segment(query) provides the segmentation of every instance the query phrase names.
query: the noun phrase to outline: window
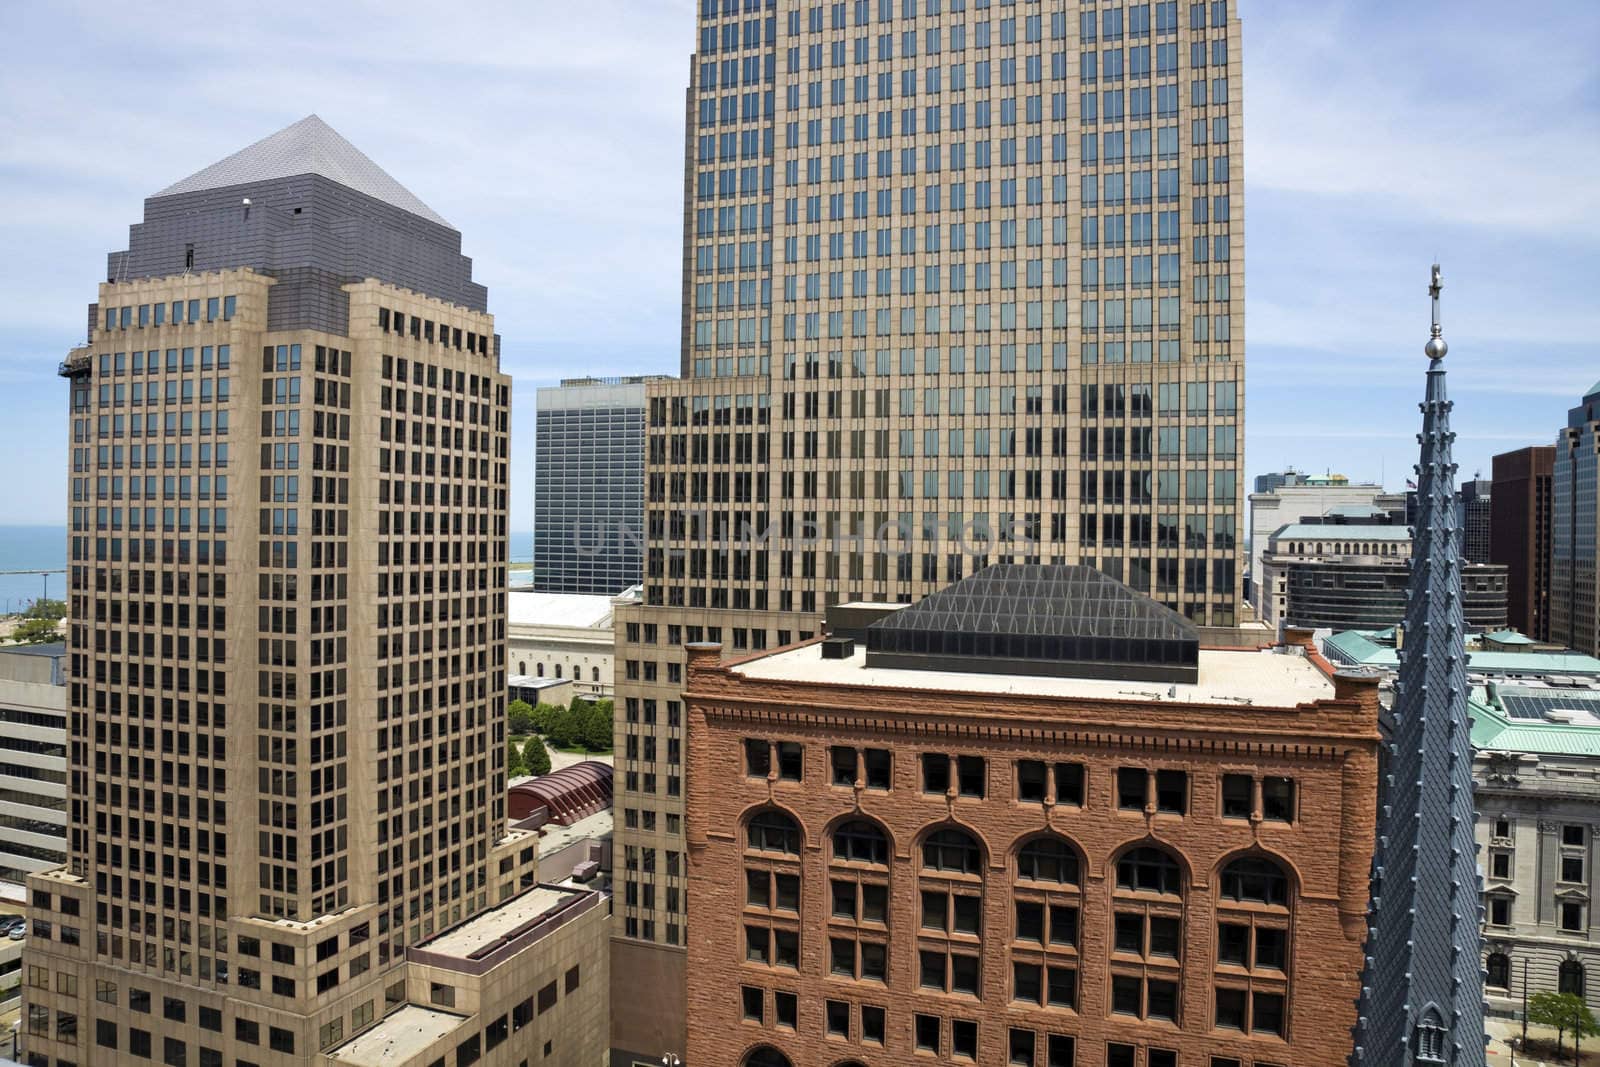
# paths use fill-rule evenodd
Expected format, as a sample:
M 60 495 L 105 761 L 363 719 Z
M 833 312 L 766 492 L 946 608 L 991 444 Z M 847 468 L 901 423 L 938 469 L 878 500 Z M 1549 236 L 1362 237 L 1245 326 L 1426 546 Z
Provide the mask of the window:
M 1502 953 L 1491 953 L 1486 960 L 1486 985 L 1491 988 L 1509 991 L 1510 986 L 1511 964 L 1510 958 Z
M 1167 852 L 1151 847 L 1141 847 L 1133 850 L 1123 856 L 1117 863 L 1117 885 L 1119 889 L 1141 892 L 1150 892 L 1165 895 L 1182 895 L 1182 875 L 1178 864 Z
M 764 990 L 754 987 L 743 986 L 741 990 L 741 996 L 743 1019 L 759 1023 L 764 1022 Z
M 1576 901 L 1567 900 L 1560 903 L 1560 927 L 1562 931 L 1567 932 L 1581 933 L 1585 930 L 1584 911 L 1584 904 Z
M 799 828 L 792 818 L 780 812 L 769 810 L 760 813 L 751 818 L 747 828 L 747 846 L 751 851 L 774 852 L 795 856 L 800 855 L 801 837 Z
M 860 1010 L 861 1037 L 864 1042 L 882 1045 L 885 1039 L 886 1013 L 882 1007 L 863 1005 Z
M 1488 919 L 1488 925 L 1497 926 L 1509 926 L 1512 922 L 1512 898 L 1504 895 L 1494 895 L 1489 898 Z
M 833 746 L 830 750 L 831 781 L 835 786 L 853 787 L 859 779 L 866 789 L 887 790 L 891 787 L 892 755 L 887 749 L 858 749 L 842 746 Z
M 1022 846 L 1018 854 L 1018 877 L 1022 880 L 1048 882 L 1075 886 L 1079 884 L 1079 865 L 1076 850 L 1063 839 L 1051 836 L 1034 838 Z
M 936 1054 L 940 1052 L 942 1027 L 940 1017 L 916 1013 L 915 1018 L 915 1038 L 916 1048 L 920 1051 L 928 1051 Z
M 1222 872 L 1221 895 L 1224 900 L 1238 902 L 1258 903 L 1279 906 L 1288 906 L 1288 880 L 1281 868 L 1270 860 L 1254 857 L 1245 857 L 1231 862 Z
M 933 832 L 925 841 L 923 847 L 923 862 L 924 870 L 970 875 L 980 875 L 982 868 L 981 850 L 975 840 L 963 831 L 954 829 L 947 829 Z
M 1580 997 L 1585 995 L 1586 976 L 1584 966 L 1577 961 L 1568 959 L 1562 962 L 1558 970 L 1558 992 L 1563 993 L 1571 993 Z
M 1119 809 L 1142 812 L 1153 798 L 1157 813 L 1185 815 L 1187 808 L 1187 772 L 1172 770 L 1159 770 L 1152 772 L 1144 768 L 1119 768 L 1117 775 L 1117 793 Z
M 827 1000 L 825 1006 L 826 1028 L 829 1035 L 848 1039 L 850 1037 L 851 1007 L 848 1002 Z
M 1585 827 L 1581 825 L 1563 825 L 1561 832 L 1562 839 L 1561 843 L 1563 847 L 1583 847 L 1586 843 Z
M 858 819 L 845 823 L 835 830 L 833 836 L 833 857 L 835 861 L 872 864 L 878 866 L 888 866 L 889 848 L 887 839 L 881 829 L 871 822 Z
M 1017 799 L 1024 803 L 1044 803 L 1051 794 L 1051 785 L 1054 785 L 1054 803 L 1061 804 L 1083 805 L 1084 765 L 1075 763 L 1049 763 L 1031 760 L 1021 760 L 1016 763 L 1017 787 Z

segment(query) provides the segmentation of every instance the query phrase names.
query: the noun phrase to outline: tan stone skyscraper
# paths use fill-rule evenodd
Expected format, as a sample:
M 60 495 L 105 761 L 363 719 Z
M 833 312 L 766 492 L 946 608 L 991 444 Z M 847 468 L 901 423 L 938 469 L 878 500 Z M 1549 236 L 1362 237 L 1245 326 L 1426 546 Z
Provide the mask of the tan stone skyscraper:
M 614 1061 L 625 1065 L 682 1049 L 682 951 L 695 926 L 683 911 L 682 644 L 713 640 L 731 654 L 773 647 L 814 634 L 829 603 L 915 599 L 994 562 L 1089 563 L 1207 626 L 1237 622 L 1244 396 L 1243 178 L 1240 26 L 1230 2 L 1007 3 L 1000 0 L 700 0 L 687 110 L 682 380 L 651 386 L 647 419 L 644 599 L 618 611 L 618 828 L 623 885 L 615 926 Z
M 62 364 L 70 402 L 69 863 L 32 879 L 23 1038 L 29 1062 L 55 1067 L 152 1061 L 202 1067 L 309 1064 L 399 1010 L 421 1057 L 431 1042 L 468 1049 L 496 1043 L 491 990 L 457 1000 L 446 957 L 459 938 L 428 949 L 433 985 L 406 970 L 419 942 L 500 906 L 533 881 L 534 841 L 506 828 L 504 666 L 509 392 L 483 287 L 474 283 L 456 231 L 313 115 L 151 198 L 125 252 L 112 253 L 84 345 Z

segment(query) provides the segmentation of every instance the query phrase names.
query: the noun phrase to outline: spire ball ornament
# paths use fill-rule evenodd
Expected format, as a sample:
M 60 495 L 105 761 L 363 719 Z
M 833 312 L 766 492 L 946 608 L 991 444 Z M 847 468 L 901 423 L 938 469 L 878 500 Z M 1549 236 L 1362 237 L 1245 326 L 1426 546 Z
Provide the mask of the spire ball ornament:
M 1436 263 L 1432 265 L 1431 281 L 1429 291 L 1432 301 L 1432 320 L 1431 337 L 1425 346 L 1425 353 L 1431 362 L 1441 360 L 1447 355 L 1449 350 L 1447 342 L 1442 338 L 1442 329 L 1440 313 L 1440 296 L 1442 289 L 1442 273 L 1440 265 Z

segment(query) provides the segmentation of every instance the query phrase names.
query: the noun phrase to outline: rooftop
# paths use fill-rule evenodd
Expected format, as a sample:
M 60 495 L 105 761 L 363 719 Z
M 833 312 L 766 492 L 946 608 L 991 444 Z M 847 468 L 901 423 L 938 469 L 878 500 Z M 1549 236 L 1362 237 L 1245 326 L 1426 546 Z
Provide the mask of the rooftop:
M 866 628 L 867 662 L 875 667 L 939 669 L 961 668 L 976 673 L 1065 675 L 1159 681 L 1193 681 L 1199 631 L 1180 614 L 1089 566 L 1003 564 L 990 566 L 907 607 L 883 616 Z
M 1467 667 L 1472 673 L 1532 678 L 1554 675 L 1600 677 L 1600 660 L 1577 652 L 1494 652 L 1470 649 L 1467 653 Z M 1346 631 L 1329 635 L 1322 643 L 1324 653 L 1333 663 L 1374 667 L 1393 671 L 1398 668 L 1399 657 L 1394 647 L 1380 643 L 1378 639 L 1387 634 L 1392 641 L 1391 631 Z
M 1526 685 L 1475 686 L 1471 695 L 1472 735 L 1475 748 L 1539 754 L 1600 757 L 1600 689 Z
M 0 653 L 7 654 L 57 658 L 66 655 L 66 647 L 64 642 L 52 642 L 41 644 L 17 644 L 0 646 Z
M 1293 523 L 1282 527 L 1272 535 L 1272 539 L 1329 540 L 1352 541 L 1402 541 L 1409 542 L 1412 538 L 1410 528 L 1404 525 L 1369 525 Z
M 576 915 L 599 903 L 600 896 L 592 891 L 537 885 L 409 950 L 408 958 L 420 963 L 482 974 L 504 960 L 505 953 L 519 951 Z
M 310 174 L 318 175 L 407 212 L 448 228 L 450 224 L 314 114 L 312 114 L 154 194 L 155 198 Z
M 565 627 L 604 630 L 609 634 L 613 609 L 611 596 L 597 595 L 563 594 L 514 590 L 509 593 L 507 602 L 508 624 L 512 626 L 534 626 Z
M 848 659 L 824 659 L 819 641 L 731 665 L 733 674 L 750 679 L 906 689 L 938 690 L 984 694 L 1118 700 L 1172 701 L 1206 705 L 1288 707 L 1334 696 L 1333 684 L 1312 659 L 1269 651 L 1200 649 L 1196 682 L 1185 683 L 988 673 L 867 666 L 866 653 L 859 645 Z
M 388 1067 L 405 1064 L 469 1020 L 459 1016 L 409 1004 L 383 1018 L 377 1025 L 325 1054 L 332 1060 L 367 1067 Z

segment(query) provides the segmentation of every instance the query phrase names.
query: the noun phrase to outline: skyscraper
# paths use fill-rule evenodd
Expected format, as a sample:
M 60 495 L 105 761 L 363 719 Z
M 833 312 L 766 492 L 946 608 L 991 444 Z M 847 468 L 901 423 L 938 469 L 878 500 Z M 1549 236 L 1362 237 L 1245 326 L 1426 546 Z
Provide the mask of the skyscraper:
M 1237 622 L 1243 397 L 1243 170 L 1239 24 L 1232 3 L 1123 2 L 1046 10 L 966 0 L 851 0 L 826 4 L 701 0 L 687 108 L 682 379 L 648 389 L 645 580 L 640 604 L 619 608 L 617 752 L 624 891 L 617 915 L 614 1043 L 620 1063 L 683 1050 L 682 644 L 717 640 L 735 656 L 815 634 L 827 605 L 853 600 L 910 601 L 991 563 L 1088 563 L 1206 625 Z
M 1494 456 L 1490 547 L 1493 562 L 1508 567 L 1508 623 L 1526 635 L 1540 641 L 1549 639 L 1549 612 L 1552 523 L 1552 485 L 1555 448 L 1547 445 L 1530 447 Z
M 1448 352 L 1440 321 L 1441 270 L 1434 265 L 1430 290 L 1433 302 L 1432 336 L 1425 349 L 1429 361 L 1417 477 L 1419 510 L 1413 556 L 1411 592 L 1393 710 L 1393 725 L 1373 863 L 1366 957 L 1351 1067 L 1436 1064 L 1451 1067 L 1482 1067 L 1485 1061 L 1480 913 L 1481 882 L 1476 853 L 1472 767 L 1473 761 L 1461 593 L 1461 535 L 1454 493 L 1455 466 L 1443 361 Z
M 535 471 L 534 591 L 609 596 L 618 594 L 641 581 L 643 564 L 645 377 L 606 379 L 587 378 L 564 380 L 559 387 L 539 388 L 537 395 Z
M 30 1063 L 118 1064 L 159 1055 L 165 1063 L 303 1065 L 355 1035 L 413 1022 L 436 1044 L 476 1049 L 506 991 L 461 973 L 456 942 L 429 943 L 434 934 L 549 899 L 515 896 L 533 880 L 534 839 L 506 828 L 504 665 L 509 381 L 500 371 L 495 327 L 456 230 L 313 115 L 151 197 L 125 251 L 112 252 L 87 339 L 61 366 L 69 386 L 68 864 L 29 879 L 32 925 L 26 960 L 43 977 L 26 991 L 25 1041 Z M 406 959 L 427 944 L 437 1000 Z M 436 1017 L 459 983 L 477 985 L 458 1013 Z
M 1581 403 L 1569 411 L 1567 426 L 1558 435 L 1552 482 L 1552 539 L 1550 617 L 1550 639 L 1591 655 L 1600 655 L 1600 381 L 1586 392 Z

